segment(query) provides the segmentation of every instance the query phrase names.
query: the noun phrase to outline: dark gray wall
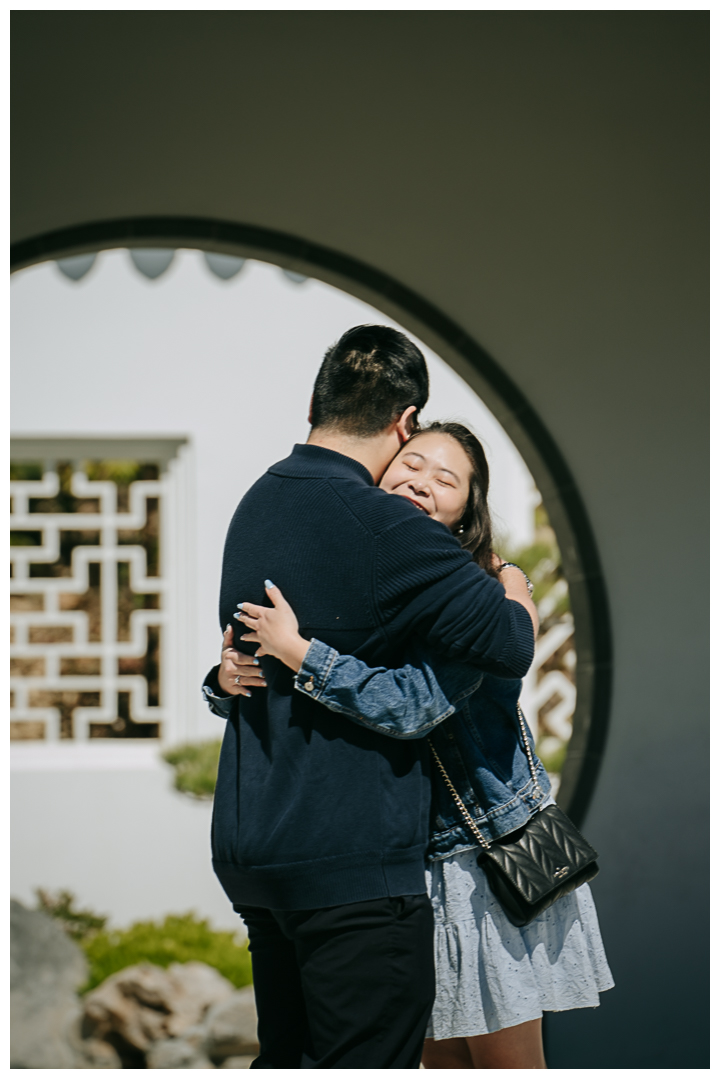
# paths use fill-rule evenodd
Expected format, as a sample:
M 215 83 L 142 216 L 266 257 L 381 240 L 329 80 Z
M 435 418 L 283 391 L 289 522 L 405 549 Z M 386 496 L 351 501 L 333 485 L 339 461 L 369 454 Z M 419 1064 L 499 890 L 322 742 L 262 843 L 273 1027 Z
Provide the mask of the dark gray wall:
M 549 1017 L 549 1059 L 557 1067 L 701 1068 L 707 1065 L 706 914 L 707 679 L 706 444 L 707 13 L 701 12 L 41 12 L 13 13 L 13 239 L 98 220 L 157 214 L 208 217 L 286 231 L 365 261 L 421 293 L 483 344 L 524 392 L 559 444 L 584 498 L 596 536 L 609 594 L 616 657 L 609 743 L 585 828 L 602 853 L 602 872 L 593 889 L 617 986 L 596 1010 Z M 403 314 L 374 296 L 390 314 Z M 441 342 L 429 341 L 454 362 Z

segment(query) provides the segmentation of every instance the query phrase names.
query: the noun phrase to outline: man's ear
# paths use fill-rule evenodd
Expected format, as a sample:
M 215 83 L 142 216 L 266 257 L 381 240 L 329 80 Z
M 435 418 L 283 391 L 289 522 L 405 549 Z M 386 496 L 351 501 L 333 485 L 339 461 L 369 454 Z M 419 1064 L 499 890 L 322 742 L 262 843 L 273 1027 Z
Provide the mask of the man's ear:
M 404 445 L 412 435 L 415 429 L 414 424 L 413 415 L 417 413 L 417 406 L 410 406 L 402 413 L 396 422 L 396 428 L 400 440 L 400 444 Z
M 313 401 L 314 395 L 311 395 L 311 398 L 309 406 L 308 418 L 308 422 L 312 427 L 313 421 Z

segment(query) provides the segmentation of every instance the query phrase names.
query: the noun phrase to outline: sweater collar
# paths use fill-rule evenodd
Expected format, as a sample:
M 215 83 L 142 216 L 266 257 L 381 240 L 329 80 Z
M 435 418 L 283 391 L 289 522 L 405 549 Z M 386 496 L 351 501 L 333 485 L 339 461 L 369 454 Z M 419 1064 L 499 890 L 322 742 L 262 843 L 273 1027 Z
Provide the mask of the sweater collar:
M 371 486 L 375 486 L 372 476 L 367 468 L 356 460 L 324 447 L 313 444 L 295 444 L 291 455 L 269 468 L 268 473 L 287 477 L 329 479 L 359 479 Z

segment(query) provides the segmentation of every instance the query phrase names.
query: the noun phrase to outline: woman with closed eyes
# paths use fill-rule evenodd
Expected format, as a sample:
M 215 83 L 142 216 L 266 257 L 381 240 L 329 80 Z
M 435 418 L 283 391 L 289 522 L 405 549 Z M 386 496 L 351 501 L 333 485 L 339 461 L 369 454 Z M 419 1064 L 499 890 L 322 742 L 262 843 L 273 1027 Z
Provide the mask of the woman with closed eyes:
M 241 639 L 260 644 L 254 659 L 233 649 L 231 628 L 226 631 L 218 681 L 227 694 L 262 692 L 265 683 L 257 662 L 265 655 L 275 656 L 296 673 L 295 690 L 313 696 L 329 708 L 393 738 L 430 738 L 433 797 L 426 877 L 435 917 L 436 1000 L 422 1058 L 426 1068 L 545 1068 L 541 1031 L 542 1012 L 598 1006 L 600 993 L 614 985 L 605 957 L 590 887 L 586 884 L 559 900 L 526 927 L 513 926 L 490 889 L 478 857 L 478 840 L 460 813 L 434 763 L 439 759 L 486 842 L 513 833 L 552 800 L 549 779 L 518 719 L 519 680 L 503 679 L 417 648 L 402 669 L 371 669 L 353 656 L 342 656 L 321 641 L 304 639 L 292 610 L 277 586 L 267 582 L 270 608 L 240 602 L 237 617 L 249 630 Z M 537 633 L 538 620 L 524 573 L 493 555 L 491 522 L 487 504 L 489 473 L 482 446 L 473 434 L 461 424 L 432 424 L 410 439 L 389 466 L 379 486 L 390 494 L 406 498 L 422 512 L 445 524 L 483 569 L 503 582 L 508 596 L 527 607 Z

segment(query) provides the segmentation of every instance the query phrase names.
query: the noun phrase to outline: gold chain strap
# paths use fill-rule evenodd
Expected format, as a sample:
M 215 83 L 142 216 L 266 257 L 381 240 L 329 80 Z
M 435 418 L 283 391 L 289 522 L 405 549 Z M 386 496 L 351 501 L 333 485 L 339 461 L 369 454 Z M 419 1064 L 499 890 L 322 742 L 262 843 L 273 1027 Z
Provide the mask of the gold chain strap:
M 431 739 L 428 740 L 431 752 L 443 778 L 450 791 L 452 797 L 471 831 L 485 850 L 489 850 L 490 846 L 483 836 L 453 785 L 444 767 L 441 762 L 433 745 Z
M 517 713 L 520 725 L 521 734 L 525 751 L 528 761 L 535 790 L 537 791 L 538 785 L 537 773 L 527 734 L 525 717 L 518 701 L 517 706 Z
M 435 762 L 447 786 L 454 801 L 470 830 L 485 850 L 490 850 L 490 844 L 486 841 L 455 788 L 440 759 L 430 738 L 428 738 L 428 743 Z M 538 788 L 537 773 L 528 739 L 524 716 L 518 701 L 517 710 L 523 744 L 528 760 L 534 787 Z

